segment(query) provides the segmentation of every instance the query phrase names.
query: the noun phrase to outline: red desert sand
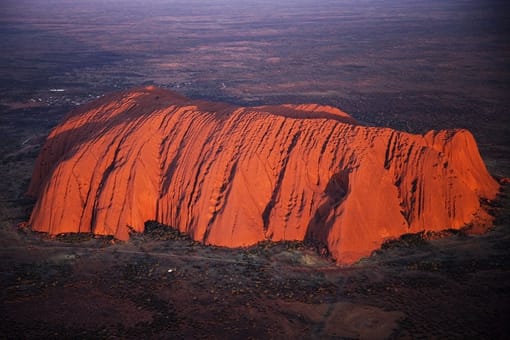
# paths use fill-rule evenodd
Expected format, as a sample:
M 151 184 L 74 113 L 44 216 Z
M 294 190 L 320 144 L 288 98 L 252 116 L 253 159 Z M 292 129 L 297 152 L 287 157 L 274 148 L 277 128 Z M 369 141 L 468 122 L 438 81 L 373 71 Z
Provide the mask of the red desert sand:
M 464 130 L 431 131 L 421 136 L 384 128 L 362 126 L 347 114 L 333 107 L 317 105 L 295 105 L 242 107 L 189 99 L 163 89 L 147 87 L 109 95 L 79 108 L 51 132 L 36 162 L 28 194 L 38 198 L 29 222 L 33 230 L 51 233 L 90 232 L 100 235 L 112 235 L 121 240 L 127 240 L 131 230 L 142 232 L 146 221 L 155 220 L 189 234 L 193 239 L 209 244 L 228 247 L 248 246 L 264 240 L 312 240 L 324 243 L 339 264 L 350 264 L 369 254 L 386 240 L 405 234 L 428 230 L 459 229 L 471 223 L 490 223 L 491 219 L 481 206 L 480 199 L 494 199 L 500 186 L 488 173 L 471 132 Z

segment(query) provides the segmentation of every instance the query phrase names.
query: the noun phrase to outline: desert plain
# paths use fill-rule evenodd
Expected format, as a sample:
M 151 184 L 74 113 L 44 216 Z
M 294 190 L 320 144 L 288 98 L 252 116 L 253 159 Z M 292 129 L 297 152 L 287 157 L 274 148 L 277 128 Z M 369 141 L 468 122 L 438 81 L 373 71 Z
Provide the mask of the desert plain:
M 505 338 L 509 331 L 509 191 L 504 179 L 510 177 L 509 117 L 510 49 L 507 41 L 510 11 L 504 1 L 310 1 L 170 1 L 94 1 L 70 3 L 62 0 L 26 1 L 0 3 L 0 177 L 1 309 L 0 333 L 3 338 L 475 338 Z M 265 243 L 241 249 L 206 247 L 160 225 L 149 223 L 145 233 L 135 235 L 127 242 L 84 234 L 50 236 L 32 232 L 26 226 L 34 201 L 25 196 L 36 157 L 50 130 L 72 109 L 109 92 L 153 84 L 194 98 L 245 106 L 314 103 L 337 106 L 365 125 L 389 127 L 413 133 L 424 133 L 430 129 L 465 128 L 473 132 L 488 170 L 503 186 L 497 200 L 482 203 L 495 218 L 493 228 L 482 234 L 454 231 L 409 235 L 390 241 L 352 266 L 336 266 L 321 246 L 304 242 Z

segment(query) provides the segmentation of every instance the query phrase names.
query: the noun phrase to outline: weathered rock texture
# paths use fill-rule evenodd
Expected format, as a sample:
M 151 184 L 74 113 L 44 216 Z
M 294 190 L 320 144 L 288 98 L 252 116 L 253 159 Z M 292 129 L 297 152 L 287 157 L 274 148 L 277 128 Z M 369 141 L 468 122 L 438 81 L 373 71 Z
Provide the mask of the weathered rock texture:
M 311 239 L 324 242 L 339 263 L 351 263 L 375 249 L 385 240 L 410 232 L 463 227 L 484 213 L 480 206 L 480 198 L 494 199 L 499 187 L 487 172 L 472 135 L 467 130 L 431 131 L 424 135 L 415 135 L 384 128 L 362 126 L 347 114 L 333 107 L 314 105 L 293 105 L 241 108 L 222 104 L 190 100 L 163 89 L 148 87 L 142 89 L 110 95 L 78 109 L 52 131 L 37 160 L 29 193 L 38 198 L 29 222 L 33 229 L 54 234 L 66 232 L 90 232 L 128 240 L 130 228 L 142 232 L 146 221 L 155 220 L 174 227 L 205 243 L 229 247 L 248 246 L 267 239 L 275 241 Z

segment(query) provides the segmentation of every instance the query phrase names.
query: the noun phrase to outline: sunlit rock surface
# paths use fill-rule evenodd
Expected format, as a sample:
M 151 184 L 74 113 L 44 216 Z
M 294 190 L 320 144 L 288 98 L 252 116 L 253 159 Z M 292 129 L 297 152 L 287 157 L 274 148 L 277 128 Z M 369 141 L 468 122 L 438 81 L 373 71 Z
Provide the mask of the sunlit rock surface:
M 325 243 L 338 263 L 349 264 L 368 254 L 387 239 L 411 232 L 459 228 L 488 216 L 480 207 L 480 198 L 494 199 L 499 186 L 487 172 L 472 135 L 466 130 L 431 131 L 424 135 L 415 135 L 386 128 L 368 127 L 359 124 L 347 114 L 333 107 L 316 105 L 288 105 L 245 108 L 188 99 L 167 90 L 148 87 L 110 95 L 79 108 L 51 132 L 37 160 L 28 193 L 38 198 L 30 220 L 32 229 L 53 234 L 68 232 L 90 232 L 126 240 L 130 230 L 143 231 L 145 221 L 155 220 L 174 227 L 205 243 L 229 247 L 248 246 L 267 239 L 275 241 L 310 239 Z

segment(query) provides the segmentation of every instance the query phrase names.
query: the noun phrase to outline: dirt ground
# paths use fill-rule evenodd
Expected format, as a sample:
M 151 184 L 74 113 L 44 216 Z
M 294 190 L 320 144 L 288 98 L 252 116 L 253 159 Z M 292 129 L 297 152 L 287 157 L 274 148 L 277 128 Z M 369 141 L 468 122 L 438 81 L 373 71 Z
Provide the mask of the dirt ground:
M 150 224 L 146 233 L 134 235 L 129 242 L 120 243 L 108 238 L 95 238 L 90 235 L 63 235 L 52 238 L 21 228 L 3 226 L 0 230 L 1 321 L 0 332 L 3 338 L 253 338 L 308 338 L 312 339 L 343 338 L 505 338 L 510 330 L 508 325 L 510 286 L 510 238 L 507 188 L 492 208 L 498 217 L 495 228 L 485 234 L 476 236 L 460 232 L 446 232 L 442 234 L 407 235 L 396 241 L 387 243 L 371 256 L 350 267 L 338 267 L 311 246 L 300 243 L 262 244 L 255 247 L 235 250 L 202 246 L 177 233 L 156 224 Z

